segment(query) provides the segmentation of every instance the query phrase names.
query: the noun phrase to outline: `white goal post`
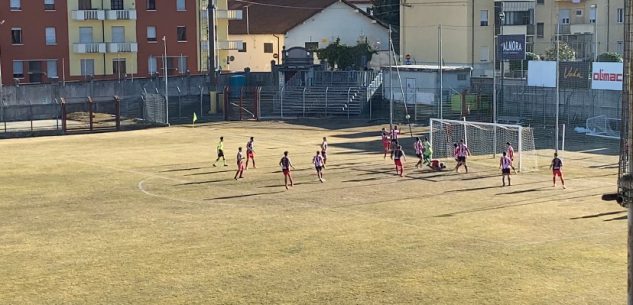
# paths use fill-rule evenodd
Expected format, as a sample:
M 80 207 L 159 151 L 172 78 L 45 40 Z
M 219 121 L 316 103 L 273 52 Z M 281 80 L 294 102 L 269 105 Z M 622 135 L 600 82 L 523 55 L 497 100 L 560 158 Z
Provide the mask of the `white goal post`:
M 469 121 L 463 120 L 464 121 L 431 118 L 429 123 L 430 133 L 430 139 L 433 151 L 433 155 L 440 158 L 454 157 L 454 143 L 458 143 L 463 139 L 468 146 L 473 156 L 483 156 L 488 155 L 491 157 L 500 156 L 506 149 L 506 143 L 510 142 L 515 151 L 514 159 L 516 168 L 520 171 L 525 171 L 538 170 L 537 154 L 535 148 L 533 131 L 532 128 L 515 125 Z

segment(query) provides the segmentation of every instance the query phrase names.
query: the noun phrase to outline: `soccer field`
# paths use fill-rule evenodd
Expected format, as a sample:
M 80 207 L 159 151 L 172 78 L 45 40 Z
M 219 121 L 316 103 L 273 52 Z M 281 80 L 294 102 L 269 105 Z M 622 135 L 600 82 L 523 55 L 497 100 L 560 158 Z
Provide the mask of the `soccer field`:
M 615 191 L 618 157 L 576 152 L 562 152 L 567 189 L 553 188 L 548 167 L 553 151 L 539 151 L 539 171 L 512 175 L 513 186 L 502 188 L 497 159 L 490 156 L 470 158 L 469 173 L 416 171 L 411 138 L 404 141 L 407 158 L 404 178 L 396 176 L 391 159 L 383 160 L 379 132 L 381 126 L 340 125 L 316 120 L 309 122 L 226 122 L 114 133 L 2 140 L 0 146 L 2 161 L 0 196 L 0 304 L 621 304 L 626 298 L 626 210 L 600 200 L 601 194 Z M 243 179 L 234 181 L 236 147 L 245 145 L 249 137 L 254 136 L 257 168 L 247 170 Z M 330 146 L 324 184 L 319 182 L 310 161 L 325 135 Z M 295 186 L 286 191 L 278 163 L 285 149 L 295 166 Z M 228 167 L 212 167 L 218 137 L 224 136 Z M 455 162 L 445 159 L 450 170 Z M 414 128 L 417 136 L 426 129 Z

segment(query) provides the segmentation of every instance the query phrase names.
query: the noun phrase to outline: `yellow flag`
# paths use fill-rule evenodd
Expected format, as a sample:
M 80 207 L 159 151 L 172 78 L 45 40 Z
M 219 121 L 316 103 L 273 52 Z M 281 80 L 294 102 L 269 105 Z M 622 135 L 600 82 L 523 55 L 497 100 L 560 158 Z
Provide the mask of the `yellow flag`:
M 194 124 L 197 120 L 197 116 L 195 112 L 194 111 L 193 118 L 193 122 Z

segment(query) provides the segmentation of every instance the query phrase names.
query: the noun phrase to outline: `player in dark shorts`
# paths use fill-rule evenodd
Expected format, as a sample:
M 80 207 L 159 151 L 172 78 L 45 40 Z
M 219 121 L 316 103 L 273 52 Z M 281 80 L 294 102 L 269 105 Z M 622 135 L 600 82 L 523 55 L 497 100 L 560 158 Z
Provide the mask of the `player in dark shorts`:
M 250 137 L 250 140 L 247 142 L 246 147 L 246 162 L 245 169 L 248 169 L 249 159 L 252 159 L 252 168 L 256 168 L 255 164 L 254 155 L 254 137 Z
M 463 165 L 466 169 L 466 173 L 468 173 L 468 168 L 466 164 L 466 160 L 467 156 L 471 154 L 469 149 L 462 138 L 457 146 L 456 151 L 457 160 L 457 164 L 455 168 L 455 172 L 458 172 L 459 167 Z
M 508 186 L 511 186 L 510 171 L 512 167 L 512 163 L 511 159 L 507 156 L 506 152 L 503 152 L 501 157 L 500 160 L 499 167 L 502 171 L 502 181 L 503 185 L 502 186 L 506 185 L 505 180 L 506 176 L 508 181 Z
M 399 174 L 401 178 L 402 177 L 404 176 L 404 173 L 402 161 L 406 161 L 406 157 L 403 150 L 402 149 L 401 145 L 397 145 L 393 153 L 393 157 L 395 165 L 396 170 L 396 174 Z
M 390 131 L 391 149 L 391 153 L 390 153 L 392 160 L 393 158 L 394 151 L 399 144 L 398 140 L 400 132 L 397 125 L 395 125 L 393 129 Z
M 549 168 L 553 170 L 553 187 L 556 187 L 556 176 L 558 176 L 559 177 L 562 184 L 563 189 L 566 189 L 563 177 L 562 168 L 563 164 L 561 159 L 559 158 L 557 153 L 554 153 L 554 157 L 551 163 Z
M 229 166 L 226 164 L 226 160 L 224 154 L 224 148 L 223 137 L 220 137 L 220 141 L 217 145 L 216 150 L 217 148 L 217 158 L 213 165 L 215 167 L 217 162 L 222 158 L 224 163 L 224 166 Z
M 288 151 L 285 151 L 284 154 L 279 163 L 280 166 L 284 175 L 285 188 L 288 189 L 288 181 L 290 181 L 290 186 L 293 186 L 293 183 L 290 171 L 290 168 L 294 169 L 294 167 L 288 157 Z
M 317 173 L 317 177 L 319 178 L 319 181 L 323 183 L 325 180 L 323 177 L 323 163 L 324 161 L 320 151 L 316 151 L 316 155 L 313 158 L 312 162 L 315 166 L 315 169 Z
M 244 161 L 243 163 L 244 157 L 242 151 L 242 147 L 238 147 L 238 152 L 236 156 L 237 166 L 237 170 L 234 179 L 237 180 L 239 175 L 239 178 L 243 178 L 243 173 L 245 168 L 244 165 Z
M 321 144 L 321 154 L 323 158 L 323 168 L 325 168 L 327 160 L 327 155 L 328 145 L 326 137 L 323 137 L 323 141 Z

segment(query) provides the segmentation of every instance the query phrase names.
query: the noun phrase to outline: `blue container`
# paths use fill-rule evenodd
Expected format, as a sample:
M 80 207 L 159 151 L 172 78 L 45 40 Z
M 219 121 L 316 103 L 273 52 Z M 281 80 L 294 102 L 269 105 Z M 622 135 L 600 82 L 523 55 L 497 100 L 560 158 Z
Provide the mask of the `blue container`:
M 230 97 L 233 98 L 239 98 L 241 90 L 246 86 L 246 77 L 242 75 L 233 75 L 235 76 L 231 76 L 229 81 L 230 87 Z

